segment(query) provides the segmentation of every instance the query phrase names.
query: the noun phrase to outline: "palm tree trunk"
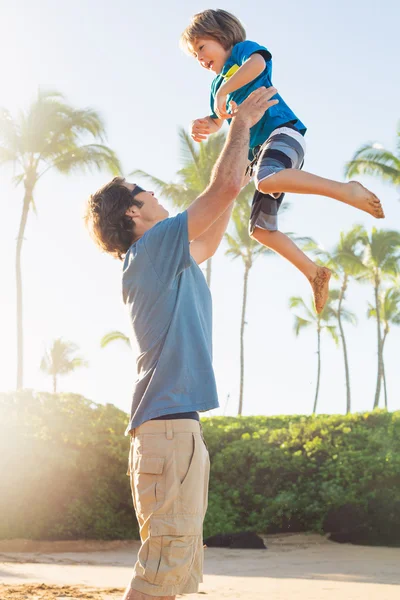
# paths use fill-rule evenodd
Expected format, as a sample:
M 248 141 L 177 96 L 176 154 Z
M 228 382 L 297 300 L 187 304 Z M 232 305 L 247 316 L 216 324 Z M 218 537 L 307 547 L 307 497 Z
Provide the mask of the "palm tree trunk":
M 342 344 L 344 359 L 345 372 L 346 388 L 346 414 L 349 414 L 351 411 L 351 403 L 350 382 L 349 367 L 348 362 L 347 347 L 345 339 L 341 316 L 341 310 L 345 292 L 347 285 L 347 275 L 345 275 L 342 287 L 340 291 L 338 307 L 338 322 Z
M 53 393 L 56 394 L 57 392 L 57 375 L 53 374 Z
M 385 331 L 382 341 L 382 374 L 384 389 L 384 395 L 385 409 L 388 410 L 387 387 L 386 384 L 386 378 L 384 362 L 383 355 L 384 347 L 387 335 L 387 331 Z
M 317 380 L 316 391 L 313 409 L 313 414 L 315 414 L 316 413 L 317 403 L 319 391 L 320 379 L 321 365 L 320 350 L 321 330 L 319 324 L 318 326 L 317 333 L 318 337 L 317 350 L 318 363 L 317 376 Z
M 374 293 L 375 291 L 375 305 L 377 320 L 377 326 L 378 348 L 378 368 L 376 389 L 374 402 L 373 409 L 377 408 L 379 404 L 380 394 L 381 389 L 382 371 L 382 342 L 380 317 L 379 300 L 379 279 L 377 274 L 375 280 Z
M 210 257 L 207 261 L 206 266 L 206 278 L 207 284 L 210 288 L 211 282 L 211 274 L 212 260 Z
M 243 289 L 242 312 L 241 318 L 240 337 L 240 390 L 239 401 L 238 416 L 242 416 L 243 402 L 244 380 L 244 333 L 245 325 L 246 309 L 247 299 L 248 279 L 250 268 L 250 266 L 245 262 L 244 283 Z
M 20 391 L 23 387 L 23 305 L 22 282 L 21 261 L 22 247 L 29 209 L 32 196 L 30 191 L 26 189 L 24 199 L 17 240 L 16 251 L 16 261 L 15 265 L 16 271 L 16 307 L 17 329 L 17 370 L 16 389 Z

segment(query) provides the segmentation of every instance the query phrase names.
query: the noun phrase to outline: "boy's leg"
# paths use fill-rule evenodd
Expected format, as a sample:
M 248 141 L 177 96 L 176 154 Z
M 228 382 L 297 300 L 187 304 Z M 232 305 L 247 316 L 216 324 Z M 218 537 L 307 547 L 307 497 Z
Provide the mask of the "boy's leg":
M 265 246 L 273 250 L 285 258 L 290 262 L 304 274 L 310 282 L 313 291 L 315 307 L 318 314 L 322 311 L 328 298 L 329 290 L 329 282 L 331 275 L 330 270 L 324 267 L 320 267 L 307 257 L 297 245 L 287 236 L 279 231 L 269 231 L 256 226 L 251 234 L 253 238 Z
M 313 194 L 326 196 L 340 201 L 370 214 L 376 218 L 384 218 L 384 212 L 378 198 L 371 192 L 359 183 L 354 181 L 346 183 L 342 183 L 317 176 L 313 174 L 296 169 L 291 168 L 281 170 L 257 182 L 257 187 L 260 192 L 267 194 L 276 194 L 287 192 L 306 194 Z

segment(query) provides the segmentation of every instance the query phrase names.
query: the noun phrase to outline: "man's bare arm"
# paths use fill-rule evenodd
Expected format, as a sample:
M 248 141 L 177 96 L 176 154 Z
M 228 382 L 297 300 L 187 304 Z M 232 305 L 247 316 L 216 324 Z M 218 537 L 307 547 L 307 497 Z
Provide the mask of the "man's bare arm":
M 213 256 L 218 248 L 221 242 L 229 222 L 233 207 L 233 203 L 231 203 L 225 211 L 209 229 L 201 235 L 190 244 L 190 252 L 195 261 L 200 264 Z
M 209 187 L 187 208 L 188 218 L 188 232 L 190 241 L 196 240 L 210 228 L 222 215 L 234 200 L 240 191 L 246 167 L 249 142 L 249 130 L 263 115 L 266 110 L 278 102 L 270 99 L 278 92 L 275 88 L 260 88 L 255 91 L 236 109 L 225 146 L 213 170 Z M 224 233 L 219 232 L 220 241 Z

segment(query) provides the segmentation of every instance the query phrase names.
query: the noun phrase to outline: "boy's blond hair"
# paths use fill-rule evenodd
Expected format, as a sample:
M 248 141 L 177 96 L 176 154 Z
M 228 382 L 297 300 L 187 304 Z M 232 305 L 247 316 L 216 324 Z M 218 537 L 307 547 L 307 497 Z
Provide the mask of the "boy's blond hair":
M 220 9 L 208 9 L 193 16 L 190 24 L 181 35 L 180 42 L 181 47 L 190 54 L 194 54 L 192 46 L 196 39 L 201 38 L 212 39 L 217 41 L 222 45 L 225 50 L 228 50 L 237 43 L 242 42 L 246 39 L 246 33 L 242 24 L 235 16 L 228 12 Z

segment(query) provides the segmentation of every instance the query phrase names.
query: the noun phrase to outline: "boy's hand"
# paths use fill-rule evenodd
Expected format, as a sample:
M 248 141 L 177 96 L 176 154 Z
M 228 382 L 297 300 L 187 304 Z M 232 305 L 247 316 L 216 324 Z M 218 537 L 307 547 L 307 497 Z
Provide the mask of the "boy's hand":
M 230 118 L 233 116 L 227 112 L 226 103 L 227 105 L 227 94 L 222 92 L 221 93 L 221 88 L 217 93 L 215 98 L 214 109 L 215 113 L 217 114 L 219 118 L 226 119 Z
M 277 89 L 273 87 L 266 88 L 264 87 L 260 87 L 251 93 L 239 106 L 233 101 L 229 104 L 231 105 L 232 117 L 245 122 L 248 127 L 253 127 L 261 118 L 264 114 L 266 110 L 279 103 L 279 99 L 271 100 L 272 97 L 277 94 Z
M 210 127 L 207 119 L 197 119 L 191 122 L 191 136 L 193 140 L 197 142 L 201 142 L 207 139 L 207 137 L 210 133 Z

